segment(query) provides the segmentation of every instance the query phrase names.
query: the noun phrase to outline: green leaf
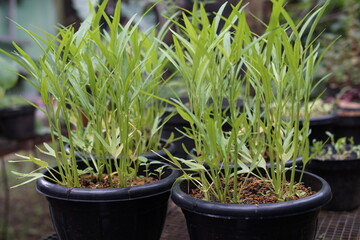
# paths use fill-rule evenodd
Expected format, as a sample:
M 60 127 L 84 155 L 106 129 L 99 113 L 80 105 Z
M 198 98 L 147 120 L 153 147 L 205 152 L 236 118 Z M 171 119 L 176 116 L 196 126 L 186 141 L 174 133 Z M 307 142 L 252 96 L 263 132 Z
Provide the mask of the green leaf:
M 21 183 L 11 187 L 12 188 L 20 187 L 21 186 L 36 180 L 44 176 L 42 173 L 20 173 L 15 171 L 11 171 L 14 175 L 18 176 L 20 179 L 23 178 L 30 178 L 30 179 L 25 181 Z
M 148 162 L 148 159 L 146 157 L 142 156 L 138 156 L 138 160 L 140 160 L 140 162 L 144 163 Z
M 188 122 L 192 125 L 194 124 L 194 122 L 191 116 L 186 112 L 179 106 L 176 106 L 176 110 L 182 118 Z
M 91 174 L 89 173 L 94 173 L 94 169 L 91 167 L 87 167 L 86 169 L 80 170 L 82 169 L 77 169 L 79 177 L 81 175 Z
M 42 168 L 48 168 L 49 166 L 48 162 L 42 160 L 37 158 L 34 158 L 31 154 L 28 156 L 21 155 L 19 154 L 15 154 L 15 155 L 24 159 L 28 161 L 30 161 Z
M 47 151 L 48 152 L 41 150 L 43 149 L 38 148 L 38 149 L 40 152 L 45 154 L 49 156 L 56 157 L 56 155 L 55 151 L 50 145 L 45 142 L 43 144 Z

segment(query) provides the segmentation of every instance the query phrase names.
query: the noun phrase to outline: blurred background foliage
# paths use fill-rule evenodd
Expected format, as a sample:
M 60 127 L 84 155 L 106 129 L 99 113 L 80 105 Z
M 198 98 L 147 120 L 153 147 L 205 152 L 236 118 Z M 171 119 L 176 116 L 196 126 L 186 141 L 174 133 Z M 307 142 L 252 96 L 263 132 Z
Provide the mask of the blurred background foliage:
M 322 66 L 318 73 L 317 79 L 332 72 L 331 76 L 323 85 L 338 92 L 342 87 L 360 86 L 360 0 L 332 0 L 328 9 L 320 24 L 319 33 L 324 32 L 318 40 L 325 46 L 339 37 L 335 44 L 325 56 Z M 0 47 L 12 51 L 11 42 L 15 41 L 24 47 L 36 58 L 39 53 L 36 48 L 27 41 L 23 32 L 16 30 L 16 25 L 10 19 L 27 28 L 39 28 L 55 32 L 55 26 L 67 26 L 71 24 L 77 29 L 81 22 L 89 13 L 88 0 L 0 0 Z M 10 211 L 0 206 L 0 234 L 3 229 L 6 211 L 9 211 L 9 224 L 7 224 L 7 239 L 32 240 L 38 240 L 52 232 L 51 222 L 45 201 L 36 193 L 33 187 L 29 186 L 9 191 L 3 181 L 0 181 L 0 203 L 4 203 L 5 197 L 10 197 Z M 152 7 L 156 0 L 123 0 L 122 15 L 121 23 L 124 23 L 135 14 L 139 17 L 150 9 L 149 14 L 144 18 L 141 28 L 145 31 L 154 26 L 162 26 L 167 19 L 162 15 L 171 16 L 186 9 L 190 10 L 194 0 L 161 0 L 153 9 Z M 262 23 L 257 20 L 253 16 L 266 23 L 270 12 L 270 0 L 245 0 L 243 4 L 248 3 L 248 21 L 254 32 L 261 33 L 264 28 Z M 325 0 L 288 0 L 288 8 L 292 11 L 292 16 L 301 18 L 305 13 Z M 10 92 L 37 101 L 37 94 L 23 81 L 19 80 Z M 201 0 L 207 3 L 206 8 L 210 14 L 226 1 L 222 0 Z M 10 179 L 9 184 L 13 185 L 15 181 L 14 177 L 9 174 L 9 170 L 24 171 L 16 166 L 12 165 L 7 167 L 7 175 Z M 116 0 L 109 0 L 107 11 L 110 15 L 113 13 Z M 166 42 L 171 43 L 171 35 L 165 37 Z M 95 5 L 102 0 L 90 0 Z M 11 159 L 14 155 L 7 155 L 4 159 Z M 237 3 L 239 0 L 229 0 L 230 3 Z M 181 79 L 178 80 L 175 84 L 181 84 Z

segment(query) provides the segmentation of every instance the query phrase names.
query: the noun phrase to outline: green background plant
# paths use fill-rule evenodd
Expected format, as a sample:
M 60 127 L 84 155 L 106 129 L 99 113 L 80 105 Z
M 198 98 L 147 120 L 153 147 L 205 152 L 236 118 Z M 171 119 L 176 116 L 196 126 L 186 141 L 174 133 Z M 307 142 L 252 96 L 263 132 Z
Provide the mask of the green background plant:
M 323 46 L 340 36 L 332 48 L 326 54 L 319 74 L 325 75 L 331 72 L 332 76 L 327 81 L 329 86 L 333 88 L 342 88 L 349 85 L 356 86 L 360 83 L 360 49 L 359 45 L 360 37 L 360 2 L 356 0 L 348 0 L 350 1 L 345 1 L 340 9 L 341 14 L 331 21 L 330 29 L 322 36 Z
M 335 140 L 335 135 L 329 132 L 326 132 L 330 139 L 330 143 L 325 146 L 323 141 L 314 141 L 313 144 L 312 150 L 318 154 L 313 158 L 325 161 L 323 160 L 344 160 L 349 159 L 360 158 L 360 145 L 355 144 L 352 138 L 342 137 Z

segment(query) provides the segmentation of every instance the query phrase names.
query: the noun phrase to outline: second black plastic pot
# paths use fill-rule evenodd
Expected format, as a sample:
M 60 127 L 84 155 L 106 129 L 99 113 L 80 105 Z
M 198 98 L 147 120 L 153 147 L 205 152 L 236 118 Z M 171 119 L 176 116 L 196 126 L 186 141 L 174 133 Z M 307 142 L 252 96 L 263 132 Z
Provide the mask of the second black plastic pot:
M 161 180 L 156 182 L 139 186 L 123 188 L 101 189 L 85 189 L 64 187 L 53 183 L 44 178 L 40 178 L 37 182 L 37 190 L 47 198 L 54 227 L 58 235 L 60 240 L 111 240 L 115 239 L 138 240 L 159 240 L 165 220 L 170 189 L 178 174 L 168 167 L 165 172 Z M 159 164 L 152 164 L 149 170 L 154 170 L 160 166 Z
M 310 120 L 310 126 L 311 132 L 309 136 L 310 143 L 311 142 L 315 139 L 318 141 L 323 141 L 325 142 L 329 137 L 326 133 L 327 131 L 333 133 L 334 133 L 336 120 L 337 119 L 336 114 L 328 114 L 330 115 L 326 115 L 317 117 L 311 117 Z
M 191 184 L 186 181 L 180 181 L 174 184 L 171 198 L 182 210 L 186 218 L 189 235 L 191 240 L 213 240 L 217 239 L 226 240 L 311 240 L 315 238 L 317 223 L 317 216 L 322 206 L 329 202 L 331 198 L 331 191 L 329 186 L 324 180 L 317 176 L 310 173 L 305 173 L 303 181 L 306 185 L 317 191 L 314 195 L 297 200 L 271 204 L 248 205 L 244 204 L 224 204 L 206 201 L 193 198 L 187 195 L 191 188 Z M 298 178 L 299 172 L 296 173 Z
M 355 143 L 356 144 L 360 144 L 360 104 L 355 102 L 353 103 L 351 102 L 339 101 L 338 106 L 337 114 L 337 118 L 335 126 L 335 136 L 336 138 L 347 137 L 352 137 Z
M 0 129 L 3 136 L 8 139 L 13 140 L 24 139 L 35 136 L 35 109 L 32 105 L 21 106 L 21 107 L 1 109 L 0 112 Z
M 354 141 L 355 144 L 360 144 L 360 116 L 338 116 L 337 119 L 335 127 L 335 136 L 337 139 L 343 137 L 348 137 L 346 138 L 352 137 Z
M 338 211 L 347 211 L 352 210 L 360 206 L 360 159 L 342 160 L 323 160 L 313 159 L 306 165 L 306 170 L 311 172 L 325 179 L 329 184 L 332 190 L 333 196 L 332 200 L 323 209 Z

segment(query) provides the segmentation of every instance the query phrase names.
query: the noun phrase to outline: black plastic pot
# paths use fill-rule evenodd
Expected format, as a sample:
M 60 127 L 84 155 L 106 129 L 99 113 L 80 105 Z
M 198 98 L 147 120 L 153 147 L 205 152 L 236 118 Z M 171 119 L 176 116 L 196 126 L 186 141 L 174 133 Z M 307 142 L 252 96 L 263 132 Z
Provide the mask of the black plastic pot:
M 331 198 L 331 191 L 329 186 L 324 180 L 317 176 L 310 173 L 304 173 L 303 182 L 307 185 L 318 192 L 311 196 L 297 200 L 279 203 L 269 204 L 248 205 L 244 204 L 224 204 L 206 201 L 193 198 L 187 195 L 192 186 L 185 180 L 175 183 L 172 192 L 171 198 L 182 210 L 186 218 L 189 235 L 191 240 L 215 240 L 215 239 L 228 240 L 314 240 L 317 226 L 317 216 L 322 206 L 329 202 Z M 296 172 L 298 177 L 300 172 Z
M 333 133 L 334 133 L 335 129 L 336 118 L 336 114 L 328 114 L 330 115 L 326 115 L 317 117 L 311 117 L 310 120 L 310 126 L 311 132 L 309 138 L 310 142 L 311 142 L 315 139 L 318 141 L 323 141 L 325 142 L 329 137 L 326 133 L 326 131 Z
M 40 178 L 37 182 L 37 190 L 47 198 L 54 227 L 60 240 L 110 240 L 115 239 L 138 240 L 159 240 L 166 216 L 168 200 L 170 193 L 170 189 L 179 173 L 172 170 L 168 167 L 165 172 L 162 179 L 156 182 L 140 186 L 124 188 L 102 189 L 90 189 L 70 188 L 57 185 L 44 178 Z M 160 166 L 159 164 L 152 164 L 150 169 L 153 170 Z M 49 175 L 48 171 L 45 175 Z
M 162 132 L 162 138 L 169 138 L 173 132 L 174 136 L 177 140 L 173 141 L 175 145 L 177 150 L 177 154 L 176 156 L 183 158 L 184 158 L 188 155 L 187 154 L 182 146 L 185 145 L 186 149 L 190 149 L 194 148 L 195 145 L 193 140 L 187 137 L 182 135 L 177 129 L 184 131 L 185 128 L 190 128 L 190 124 L 183 119 L 182 119 L 180 115 L 177 114 L 172 117 L 169 120 L 164 126 Z
M 352 210 L 360 206 L 360 159 L 342 160 L 323 160 L 313 159 L 306 165 L 306 170 L 311 172 L 325 179 L 329 184 L 332 190 L 333 196 L 332 200 L 323 209 L 338 211 L 347 211 Z
M 8 139 L 13 140 L 24 139 L 35 136 L 35 108 L 30 105 L 26 105 L 21 107 L 0 109 L 0 131 L 3 136 Z
M 355 143 L 356 144 L 360 144 L 360 105 L 359 103 L 355 103 L 353 104 L 344 102 L 340 102 L 338 107 L 337 116 L 337 120 L 335 124 L 335 136 L 337 139 L 343 137 L 348 137 L 346 138 L 352 137 Z
M 167 157 L 167 153 L 162 149 L 159 150 L 155 152 L 157 153 L 149 152 L 142 155 L 148 159 L 156 160 L 164 162 L 167 162 L 161 157 Z M 171 142 L 169 142 L 165 149 L 171 153 L 173 155 L 175 155 L 177 151 L 177 148 L 175 143 Z M 160 141 L 161 141 L 162 146 L 165 144 L 166 140 L 162 138 Z
M 343 137 L 348 137 L 346 138 L 352 137 L 354 141 L 355 144 L 360 144 L 360 116 L 338 116 L 335 127 L 335 133 L 336 139 Z

